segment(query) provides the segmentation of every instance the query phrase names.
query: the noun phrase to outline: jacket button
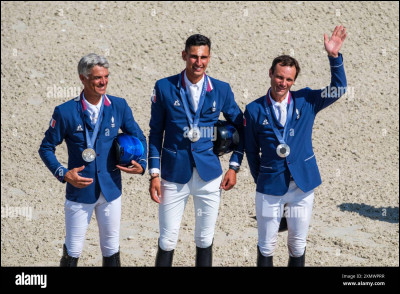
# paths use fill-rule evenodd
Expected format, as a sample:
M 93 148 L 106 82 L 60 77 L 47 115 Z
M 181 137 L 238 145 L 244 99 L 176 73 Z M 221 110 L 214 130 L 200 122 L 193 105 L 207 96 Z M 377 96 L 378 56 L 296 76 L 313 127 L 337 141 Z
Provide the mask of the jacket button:
M 100 154 L 97 154 L 97 156 L 100 156 Z
M 96 171 L 99 173 L 100 173 L 100 170 Z

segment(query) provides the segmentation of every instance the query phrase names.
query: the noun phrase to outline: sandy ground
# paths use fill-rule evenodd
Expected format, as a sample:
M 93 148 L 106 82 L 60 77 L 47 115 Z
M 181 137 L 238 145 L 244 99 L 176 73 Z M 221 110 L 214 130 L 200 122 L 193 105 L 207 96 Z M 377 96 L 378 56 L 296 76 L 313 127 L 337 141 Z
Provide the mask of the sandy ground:
M 329 63 L 323 48 L 323 33 L 331 33 L 336 24 L 345 24 L 349 33 L 342 49 L 348 81 L 349 91 L 342 99 L 318 115 L 314 127 L 313 143 L 323 182 L 315 191 L 315 202 L 307 246 L 306 266 L 399 266 L 399 256 L 399 7 L 399 3 L 314 2 L 266 3 L 258 2 L 165 2 L 161 3 L 89 2 L 1 2 L 1 266 L 58 266 L 64 239 L 64 212 L 65 186 L 56 180 L 41 161 L 37 151 L 42 140 L 55 106 L 75 97 L 82 88 L 76 71 L 78 60 L 91 51 L 108 57 L 110 64 L 109 94 L 126 98 L 146 137 L 149 131 L 150 96 L 156 80 L 179 72 L 185 67 L 180 55 L 187 37 L 197 32 L 210 37 L 212 41 L 212 56 L 208 69 L 210 76 L 230 83 L 241 108 L 265 93 L 269 85 L 266 72 L 275 56 L 285 53 L 298 58 L 302 71 L 293 89 L 326 87 L 330 82 Z M 257 229 L 254 200 L 255 188 L 245 159 L 235 188 L 229 192 L 223 192 L 214 243 L 214 266 L 256 266 Z M 123 207 L 121 229 L 121 257 L 123 266 L 154 266 L 158 234 L 158 208 L 148 195 L 148 176 L 131 176 L 123 174 Z M 193 203 L 190 198 L 184 215 L 174 261 L 175 266 L 193 266 L 195 253 Z M 97 224 L 93 215 L 79 266 L 101 266 L 101 258 Z M 274 261 L 276 266 L 287 266 L 287 232 L 279 235 Z M 56 151 L 59 160 L 66 165 L 67 160 L 66 146 L 64 142 Z M 228 156 L 221 159 L 226 171 Z

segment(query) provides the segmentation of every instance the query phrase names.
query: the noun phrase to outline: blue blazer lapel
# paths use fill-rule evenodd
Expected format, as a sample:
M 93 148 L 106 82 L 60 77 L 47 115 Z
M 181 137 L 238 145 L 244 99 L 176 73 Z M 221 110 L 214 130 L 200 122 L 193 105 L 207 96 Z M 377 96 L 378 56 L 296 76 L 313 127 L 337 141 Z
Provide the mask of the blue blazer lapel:
M 88 110 L 84 111 L 84 122 L 86 126 L 89 130 L 93 130 L 94 128 L 94 126 L 91 121 L 88 111 L 86 111 Z
M 208 82 L 207 89 L 205 97 L 205 100 L 203 106 L 203 110 L 202 108 L 201 113 L 205 112 L 207 109 L 205 108 L 207 104 L 207 101 L 211 101 L 213 98 L 214 97 L 213 86 L 209 76 L 208 77 Z M 215 99 L 214 100 L 215 102 Z
M 282 126 L 280 122 L 276 116 L 274 108 L 272 104 L 267 106 L 269 107 L 269 108 L 272 115 L 272 117 L 276 126 L 280 129 L 280 128 L 284 128 L 284 126 Z
M 83 95 L 82 97 L 83 90 L 81 94 L 80 93 L 80 98 L 79 100 L 75 100 L 80 104 L 78 107 L 78 111 L 83 111 L 83 125 L 84 123 L 87 129 L 92 131 L 94 130 L 94 126 L 91 121 L 88 110 L 86 109 L 86 105 L 84 101 L 83 100 Z
M 302 99 L 296 99 L 296 96 L 295 98 L 293 94 L 292 97 L 294 104 L 294 108 L 293 112 L 292 121 L 294 121 L 300 119 L 302 113 L 302 109 L 305 103 L 303 102 L 306 102 Z
M 106 128 L 111 125 L 112 108 L 111 101 L 106 95 L 104 103 L 103 113 L 103 117 L 100 128 L 100 132 L 99 135 L 104 133 L 105 128 Z
M 193 101 L 190 96 L 190 93 L 186 92 L 186 95 L 188 102 L 191 113 L 194 115 L 195 113 L 193 102 Z M 183 99 L 183 97 L 180 98 Z
M 195 112 L 191 97 L 190 96 L 190 92 L 189 94 L 186 90 L 186 86 L 184 78 L 184 71 L 182 71 L 180 75 L 180 82 L 178 77 L 177 91 L 178 89 L 178 96 L 180 99 L 183 106 L 183 99 L 185 99 L 185 98 L 181 96 L 180 91 L 181 87 L 185 91 L 187 100 L 187 105 L 188 103 L 190 111 L 194 116 L 195 114 Z M 179 78 L 179 75 L 178 76 Z
M 206 111 L 207 111 L 206 105 L 208 105 L 208 101 L 210 101 L 214 98 L 212 98 L 213 96 L 213 92 L 210 91 L 209 93 L 207 90 L 205 97 L 204 105 L 203 106 L 202 113 Z

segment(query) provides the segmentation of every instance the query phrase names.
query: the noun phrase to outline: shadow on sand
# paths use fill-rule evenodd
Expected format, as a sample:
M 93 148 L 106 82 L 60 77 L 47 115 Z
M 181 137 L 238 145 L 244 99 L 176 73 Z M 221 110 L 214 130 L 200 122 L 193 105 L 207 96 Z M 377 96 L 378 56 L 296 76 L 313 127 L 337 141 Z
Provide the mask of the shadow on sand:
M 376 220 L 383 221 L 391 223 L 399 223 L 399 207 L 375 207 L 362 203 L 343 203 L 338 206 L 341 211 L 349 211 L 356 212 L 363 216 Z

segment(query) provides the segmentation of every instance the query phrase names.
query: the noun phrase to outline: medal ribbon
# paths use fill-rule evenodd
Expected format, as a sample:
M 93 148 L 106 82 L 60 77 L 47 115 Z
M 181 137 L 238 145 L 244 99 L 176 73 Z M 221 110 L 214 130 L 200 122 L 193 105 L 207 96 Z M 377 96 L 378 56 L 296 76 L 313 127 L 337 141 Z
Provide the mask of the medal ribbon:
M 273 121 L 272 116 L 269 105 L 271 105 L 272 104 L 269 97 L 270 93 L 270 88 L 267 93 L 266 98 L 264 101 L 264 105 L 266 110 L 267 116 L 273 130 L 277 138 L 281 144 L 287 144 L 285 143 L 288 134 L 287 131 L 289 128 L 289 123 L 291 120 L 293 112 L 293 103 L 291 103 L 291 96 L 290 91 L 288 100 L 289 108 L 286 123 L 284 127 L 284 131 L 282 136 L 275 124 L 274 119 Z
M 184 108 L 188 121 L 190 125 L 190 128 L 197 128 L 200 119 L 200 115 L 202 107 L 204 103 L 207 87 L 208 83 L 208 79 L 207 75 L 204 75 L 204 79 L 203 86 L 201 93 L 198 107 L 193 121 L 193 116 L 191 115 L 188 103 L 188 97 L 187 92 L 185 87 L 181 84 L 180 91 L 180 95 L 181 95 Z M 181 76 L 185 73 L 183 71 L 179 76 L 179 81 L 182 81 L 183 76 Z
M 102 113 L 103 114 L 104 105 L 105 95 L 103 95 L 102 98 L 102 104 L 99 113 L 97 121 L 91 138 L 90 138 L 88 130 L 86 126 L 85 121 L 83 121 L 85 129 L 86 136 L 87 148 L 94 149 L 93 147 L 98 134 L 101 123 L 103 117 Z M 83 99 L 83 91 L 81 97 L 81 102 L 84 103 Z M 83 107 L 81 103 L 82 111 L 83 114 Z

